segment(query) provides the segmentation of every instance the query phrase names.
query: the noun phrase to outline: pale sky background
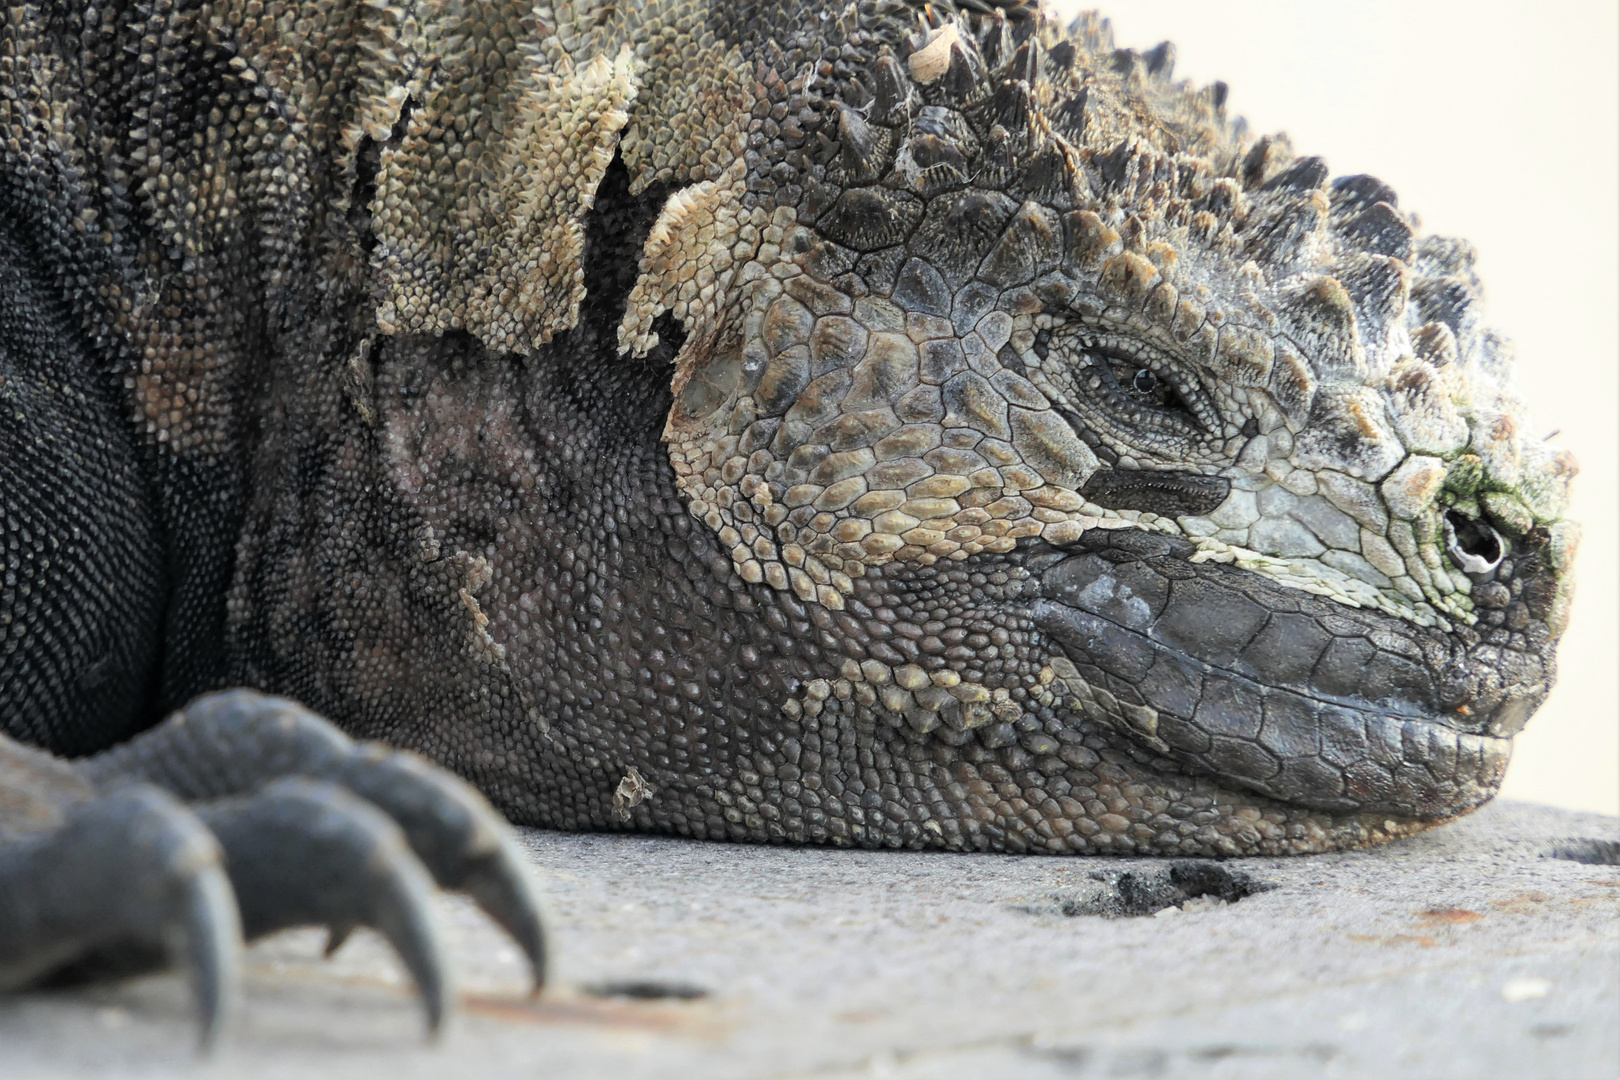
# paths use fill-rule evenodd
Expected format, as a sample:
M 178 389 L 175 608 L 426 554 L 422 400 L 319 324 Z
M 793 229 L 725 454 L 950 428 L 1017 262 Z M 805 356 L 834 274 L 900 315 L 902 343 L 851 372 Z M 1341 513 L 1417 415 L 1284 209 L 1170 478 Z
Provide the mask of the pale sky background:
M 1258 132 L 1288 131 L 1298 152 L 1324 156 L 1335 174 L 1371 173 L 1391 184 L 1429 231 L 1466 237 L 1478 247 L 1489 321 L 1518 344 L 1520 380 L 1533 423 L 1581 461 L 1572 514 L 1585 528 L 1574 617 L 1560 649 L 1561 679 L 1553 694 L 1519 739 L 1502 795 L 1578 809 L 1620 813 L 1620 371 L 1620 6 L 1613 0 L 1544 0 L 1538 3 L 1438 0 L 1318 3 L 1301 0 L 1123 0 L 1100 8 L 1113 22 L 1117 45 L 1144 50 L 1167 38 L 1177 46 L 1176 77 L 1229 83 L 1228 109 Z M 1066 16 L 1097 4 L 1059 3 Z

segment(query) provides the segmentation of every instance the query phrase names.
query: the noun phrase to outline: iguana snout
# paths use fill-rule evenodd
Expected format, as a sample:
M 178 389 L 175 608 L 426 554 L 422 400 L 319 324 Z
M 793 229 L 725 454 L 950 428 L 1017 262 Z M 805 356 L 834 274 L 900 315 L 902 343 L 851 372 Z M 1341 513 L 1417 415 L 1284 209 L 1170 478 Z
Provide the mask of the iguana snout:
M 1062 550 L 1036 555 L 1030 565 L 1045 565 L 1032 621 L 1054 645 L 1049 692 L 1075 715 L 1124 733 L 1137 746 L 1191 771 L 1209 773 L 1280 800 L 1326 810 L 1359 810 L 1428 819 L 1465 812 L 1495 794 L 1508 762 L 1511 739 L 1545 697 L 1554 672 L 1551 646 L 1506 648 L 1485 643 L 1475 631 L 1452 634 L 1294 590 L 1227 564 L 1189 562 L 1198 549 L 1184 541 L 1097 530 Z M 1475 592 L 1522 632 L 1531 620 L 1545 619 L 1557 580 L 1545 561 L 1545 539 L 1532 536 L 1476 574 Z

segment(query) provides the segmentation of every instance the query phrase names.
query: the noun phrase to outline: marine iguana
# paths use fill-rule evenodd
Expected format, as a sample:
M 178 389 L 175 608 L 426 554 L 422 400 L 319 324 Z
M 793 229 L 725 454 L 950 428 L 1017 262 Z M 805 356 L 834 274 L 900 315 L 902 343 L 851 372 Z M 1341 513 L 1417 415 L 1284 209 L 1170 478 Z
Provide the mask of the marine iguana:
M 115 0 L 8 7 L 0 34 L 0 402 L 0 728 L 0 983 L 12 987 L 174 962 L 190 967 L 211 1034 L 227 1012 L 239 939 L 296 923 L 378 926 L 407 959 L 434 1019 L 450 1004 L 427 902 L 433 884 L 472 892 L 544 968 L 536 909 L 499 818 L 561 829 L 648 829 L 711 839 L 1025 852 L 1226 855 L 1323 851 L 1402 837 L 1479 806 L 1499 785 L 1511 742 L 1551 685 L 1579 531 L 1563 517 L 1573 460 L 1524 435 L 1508 344 L 1484 326 L 1469 246 L 1427 235 L 1380 180 L 1344 176 L 1225 115 L 1225 88 L 1174 81 L 1172 47 L 1120 51 L 1094 14 L 1066 27 L 1023 3 L 492 2 Z

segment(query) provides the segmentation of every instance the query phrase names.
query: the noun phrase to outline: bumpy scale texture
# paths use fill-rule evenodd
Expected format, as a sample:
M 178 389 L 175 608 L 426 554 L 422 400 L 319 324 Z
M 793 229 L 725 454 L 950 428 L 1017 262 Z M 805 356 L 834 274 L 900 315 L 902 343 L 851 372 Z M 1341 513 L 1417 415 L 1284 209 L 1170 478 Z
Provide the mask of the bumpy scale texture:
M 1317 851 L 1390 839 L 1474 808 L 1496 791 L 1516 733 L 1550 687 L 1578 533 L 1562 516 L 1574 462 L 1526 433 L 1508 345 L 1483 325 L 1469 246 L 1426 235 L 1379 180 L 1344 176 L 1224 116 L 1225 89 L 1172 81 L 1173 50 L 1116 51 L 1106 22 L 1087 15 L 1065 30 L 1034 9 L 712 0 L 610 3 L 110 2 L 8 8 L 0 43 L 7 295 L 35 297 L 2 316 L 14 376 L 0 384 L 18 444 L 57 439 L 6 475 L 1 719 L 10 734 L 72 753 L 98 749 L 210 687 L 245 685 L 293 696 L 357 734 L 420 750 L 474 782 L 514 821 L 564 828 L 639 828 L 721 839 L 1027 851 L 1227 854 Z

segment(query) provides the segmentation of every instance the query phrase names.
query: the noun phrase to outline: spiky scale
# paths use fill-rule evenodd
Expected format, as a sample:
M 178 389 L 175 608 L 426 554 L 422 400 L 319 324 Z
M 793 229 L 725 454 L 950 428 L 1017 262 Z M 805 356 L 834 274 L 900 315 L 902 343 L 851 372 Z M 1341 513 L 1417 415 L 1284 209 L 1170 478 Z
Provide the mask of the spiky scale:
M 1052 46 L 1047 53 L 1047 74 L 1055 80 L 1059 77 L 1065 77 L 1072 71 L 1076 57 L 1076 51 L 1071 42 L 1063 41 Z
M 910 97 L 910 81 L 898 60 L 891 54 L 884 54 L 873 63 L 872 74 L 874 100 L 872 116 L 875 121 L 892 124 L 905 107 Z
M 1227 177 L 1213 179 L 1206 185 L 1202 194 L 1197 196 L 1193 203 L 1193 211 L 1210 214 L 1215 220 L 1243 216 L 1247 206 L 1247 199 L 1241 186 L 1237 181 Z
M 1258 138 L 1243 159 L 1240 175 L 1245 190 L 1253 190 L 1261 187 L 1284 168 L 1293 158 L 1291 147 L 1285 137 L 1268 135 Z
M 1414 283 L 1411 298 L 1422 322 L 1437 322 L 1448 326 L 1460 344 L 1468 342 L 1478 330 L 1480 320 L 1477 297 L 1467 281 L 1457 277 L 1424 277 Z
M 1438 322 L 1427 322 L 1416 328 L 1412 333 L 1413 352 L 1416 357 L 1436 369 L 1442 369 L 1458 360 L 1458 350 L 1455 335 L 1448 325 Z
M 1085 180 L 1059 145 L 1049 141 L 1038 145 L 1025 161 L 1022 187 L 1030 196 L 1044 200 L 1055 209 L 1066 210 L 1075 205 L 1077 190 Z
M 1358 332 L 1359 328 L 1354 301 L 1340 282 L 1333 278 L 1324 276 L 1316 279 L 1292 295 L 1279 313 L 1283 326 L 1289 329 L 1294 340 L 1304 347 L 1313 359 L 1314 374 L 1324 383 L 1358 383 L 1365 376 L 1365 354 Z
M 999 124 L 994 124 L 986 136 L 979 160 L 981 171 L 979 181 L 992 188 L 1002 188 L 1012 183 L 1016 174 L 1016 158 L 1015 141 L 1006 129 Z
M 995 90 L 990 107 L 994 122 L 1000 124 L 1007 133 L 1027 138 L 1030 131 L 1033 112 L 1030 84 L 1023 79 L 1002 82 Z
M 1168 40 L 1160 43 L 1147 53 L 1143 58 L 1146 71 L 1151 75 L 1165 81 L 1172 79 L 1176 57 L 1176 52 L 1174 44 Z
M 1124 191 L 1132 186 L 1136 178 L 1140 175 L 1142 160 L 1147 155 L 1133 136 L 1124 140 L 1108 151 L 1094 156 L 1093 164 L 1108 187 L 1117 191 Z
M 1076 143 L 1084 142 L 1086 110 L 1089 92 L 1084 88 L 1080 90 L 1062 99 L 1053 109 L 1051 113 L 1052 126 Z
M 968 41 L 956 41 L 950 48 L 950 66 L 940 80 L 940 88 L 960 102 L 968 103 L 984 93 L 985 69 L 977 51 Z
M 1264 183 L 1260 190 L 1286 190 L 1306 192 L 1320 189 L 1328 179 L 1329 171 L 1326 162 L 1320 157 L 1311 156 L 1299 159 Z
M 1038 40 L 1032 38 L 1022 42 L 1014 53 L 1004 72 L 1007 78 L 1022 81 L 1032 87 L 1040 80 L 1043 74 L 1042 61 L 1044 50 Z
M 1476 249 L 1467 241 L 1451 237 L 1424 236 L 1419 242 L 1417 249 L 1417 260 L 1421 268 L 1430 276 L 1454 276 L 1469 282 L 1475 282 L 1474 268 L 1478 257 Z
M 1355 304 L 1359 322 L 1371 338 L 1377 335 L 1376 327 L 1391 327 L 1398 325 L 1404 314 L 1411 285 L 1411 272 L 1405 261 L 1377 254 L 1356 256 L 1353 261 L 1338 268 L 1337 277 Z
M 1349 219 L 1335 221 L 1333 229 L 1345 242 L 1371 254 L 1385 255 L 1411 263 L 1415 253 L 1415 240 L 1411 225 L 1388 202 L 1377 202 Z
M 879 165 L 877 158 L 877 141 L 870 127 L 855 109 L 842 107 L 839 111 L 838 134 L 839 151 L 843 166 L 852 179 L 870 179 Z
M 931 169 L 943 165 L 949 165 L 958 169 L 965 169 L 967 164 L 967 156 L 961 144 L 947 136 L 930 133 L 924 133 L 918 135 L 908 142 L 914 161 L 924 169 Z
M 1365 174 L 1359 174 L 1336 178 L 1331 185 L 1333 204 L 1336 213 L 1354 214 L 1370 208 L 1379 203 L 1384 203 L 1393 208 L 1398 206 L 1398 197 L 1395 191 L 1381 180 Z
M 921 203 L 909 193 L 870 187 L 846 190 L 818 224 L 832 238 L 856 251 L 872 251 L 884 249 L 906 236 L 923 212 Z
M 1008 62 L 1016 47 L 1006 17 L 998 11 L 993 18 L 987 21 L 985 32 L 981 41 L 981 48 L 985 63 L 994 71 Z

